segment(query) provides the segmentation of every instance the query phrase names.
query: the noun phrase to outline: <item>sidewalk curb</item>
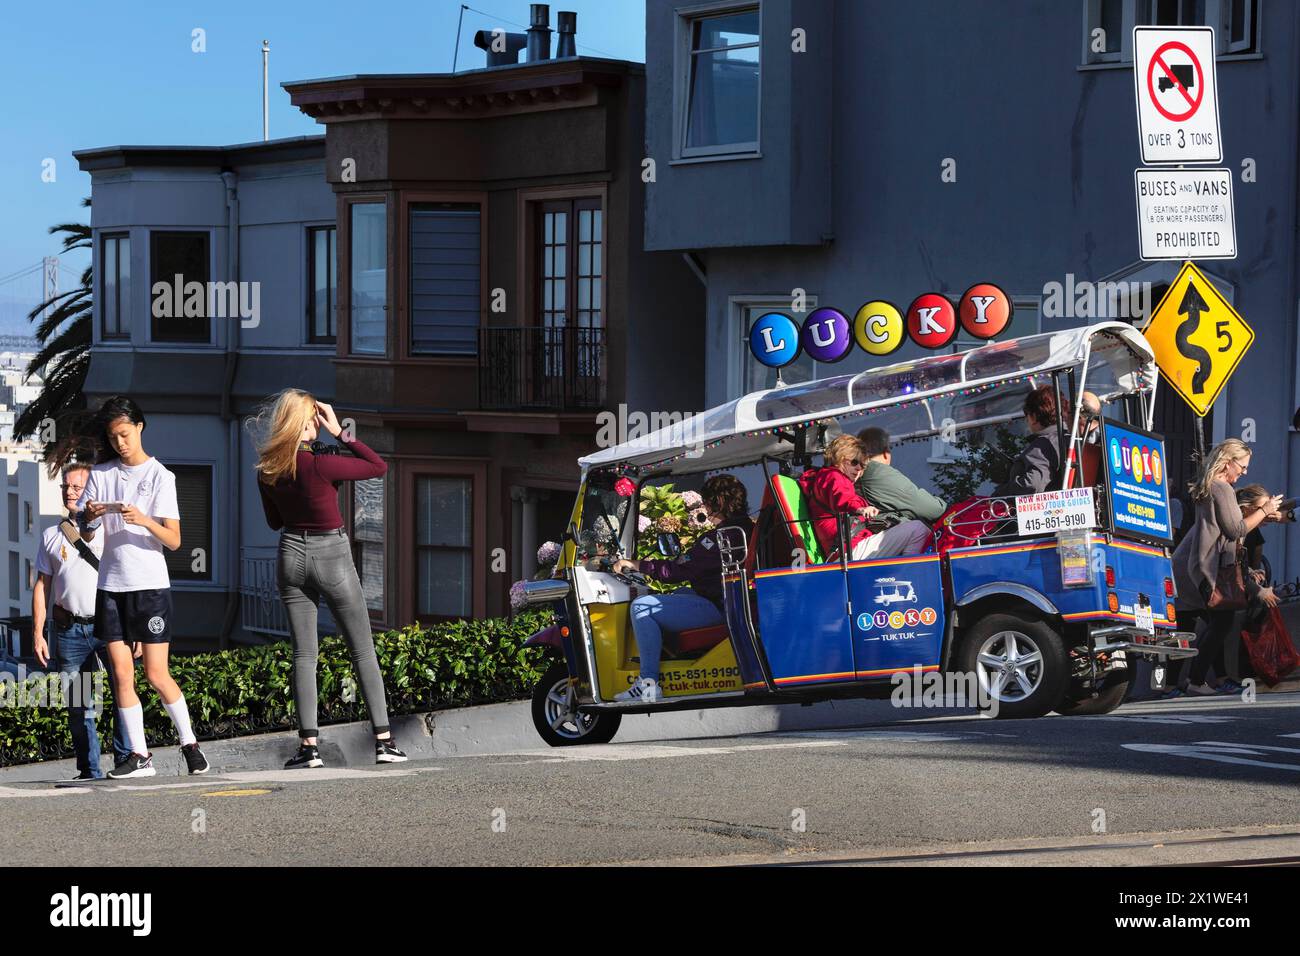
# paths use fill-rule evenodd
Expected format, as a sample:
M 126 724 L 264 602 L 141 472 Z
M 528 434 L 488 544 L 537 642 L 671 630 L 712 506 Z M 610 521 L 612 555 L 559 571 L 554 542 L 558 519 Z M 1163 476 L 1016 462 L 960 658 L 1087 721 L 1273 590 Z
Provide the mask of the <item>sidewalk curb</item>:
M 796 703 L 625 716 L 614 743 L 697 738 L 789 730 L 814 730 L 898 721 L 905 718 L 951 716 L 970 712 L 962 709 L 897 709 L 887 700 L 844 700 L 822 702 L 805 708 Z M 555 752 L 541 741 L 533 726 L 530 701 L 516 701 L 393 717 L 390 722 L 399 747 L 413 760 L 520 752 Z M 276 733 L 200 742 L 215 774 L 237 771 L 279 770 L 297 749 L 298 736 L 290 730 Z M 373 731 L 365 721 L 322 727 L 318 744 L 326 766 L 359 768 L 374 766 Z M 71 779 L 76 774 L 75 760 L 67 759 L 0 768 L 0 784 Z M 171 746 L 154 750 L 154 764 L 160 776 L 179 776 L 187 772 L 178 748 Z M 102 758 L 103 769 L 110 770 L 111 756 Z

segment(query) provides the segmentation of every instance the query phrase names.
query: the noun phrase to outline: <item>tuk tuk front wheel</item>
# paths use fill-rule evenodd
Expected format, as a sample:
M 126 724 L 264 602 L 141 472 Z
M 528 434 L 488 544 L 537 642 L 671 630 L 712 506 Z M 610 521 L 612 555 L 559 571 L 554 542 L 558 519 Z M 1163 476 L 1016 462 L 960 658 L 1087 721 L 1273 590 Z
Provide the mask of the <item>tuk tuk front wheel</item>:
M 1069 658 L 1062 637 L 1045 620 L 1012 614 L 991 614 L 984 617 L 965 633 L 958 655 L 958 665 L 961 670 L 976 675 L 981 703 L 987 699 L 991 705 L 981 708 L 999 718 L 1031 718 L 1043 716 L 1060 704 L 1068 689 L 1070 678 Z
M 570 706 L 570 681 L 567 665 L 563 662 L 556 662 L 545 673 L 533 690 L 531 711 L 535 728 L 544 741 L 552 747 L 607 743 L 616 735 L 623 715 L 615 713 L 579 713 Z
M 1130 685 L 1130 678 L 1127 672 L 1109 674 L 1103 687 L 1095 698 L 1091 696 L 1091 691 L 1071 685 L 1063 701 L 1054 709 L 1059 714 L 1066 716 L 1080 716 L 1103 715 L 1109 713 L 1117 708 L 1123 703 Z

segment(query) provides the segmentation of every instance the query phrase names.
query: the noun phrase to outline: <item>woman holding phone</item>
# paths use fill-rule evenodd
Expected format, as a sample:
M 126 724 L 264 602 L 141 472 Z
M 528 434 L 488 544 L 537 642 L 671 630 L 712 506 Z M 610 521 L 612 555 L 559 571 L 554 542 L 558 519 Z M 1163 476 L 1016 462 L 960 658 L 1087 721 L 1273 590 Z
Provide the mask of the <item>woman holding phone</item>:
M 118 717 L 126 731 L 133 752 L 107 775 L 112 778 L 153 776 L 156 772 L 147 746 L 142 707 L 135 688 L 135 658 L 143 658 L 146 679 L 158 693 L 178 735 L 189 774 L 204 774 L 210 768 L 195 739 L 185 698 L 169 671 L 172 606 L 169 576 L 162 548 L 174 551 L 180 547 L 181 537 L 175 475 L 143 450 L 142 435 L 147 420 L 135 401 L 121 394 L 105 400 L 94 420 L 100 460 L 92 469 L 79 502 L 82 534 L 89 541 L 101 530 L 105 536 L 99 570 L 95 609 L 95 635 L 107 644 Z
M 258 485 L 267 521 L 272 530 L 281 530 L 277 568 L 280 595 L 288 613 L 293 649 L 293 684 L 300 736 L 300 750 L 285 764 L 286 768 L 323 767 L 318 748 L 316 668 L 318 663 L 317 604 L 323 596 L 349 646 L 352 662 L 375 729 L 377 763 L 401 762 L 408 758 L 394 743 L 388 722 L 385 692 L 376 657 L 367 608 L 338 505 L 339 484 L 384 476 L 387 464 L 362 442 L 345 435 L 332 407 L 304 391 L 289 388 L 267 402 L 254 424 L 265 438 L 259 442 Z M 317 453 L 312 444 L 322 427 L 353 455 Z

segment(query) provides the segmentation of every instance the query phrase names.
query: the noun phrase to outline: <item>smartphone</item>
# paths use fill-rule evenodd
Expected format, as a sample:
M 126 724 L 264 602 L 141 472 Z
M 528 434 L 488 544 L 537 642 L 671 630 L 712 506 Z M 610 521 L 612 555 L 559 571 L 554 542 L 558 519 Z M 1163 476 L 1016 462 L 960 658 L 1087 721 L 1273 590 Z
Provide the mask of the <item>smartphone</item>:
M 123 502 L 103 502 L 102 505 L 107 513 L 121 513 L 127 505 Z

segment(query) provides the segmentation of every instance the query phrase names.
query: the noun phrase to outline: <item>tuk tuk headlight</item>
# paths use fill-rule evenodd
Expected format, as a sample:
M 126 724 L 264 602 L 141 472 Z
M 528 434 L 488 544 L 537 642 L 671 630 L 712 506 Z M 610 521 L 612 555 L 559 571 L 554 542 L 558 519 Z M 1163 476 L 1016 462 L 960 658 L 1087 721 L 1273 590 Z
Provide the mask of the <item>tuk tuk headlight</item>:
M 564 600 L 568 595 L 570 586 L 568 581 L 563 578 L 524 582 L 523 597 L 525 605 L 542 605 Z

